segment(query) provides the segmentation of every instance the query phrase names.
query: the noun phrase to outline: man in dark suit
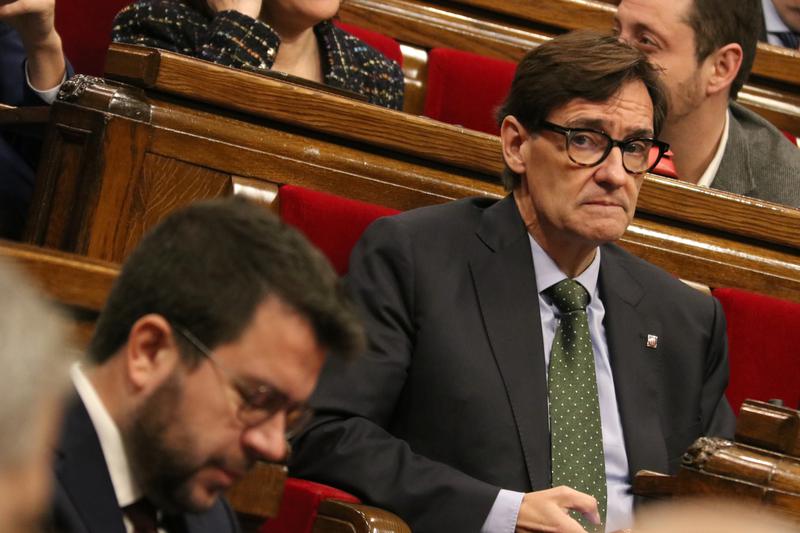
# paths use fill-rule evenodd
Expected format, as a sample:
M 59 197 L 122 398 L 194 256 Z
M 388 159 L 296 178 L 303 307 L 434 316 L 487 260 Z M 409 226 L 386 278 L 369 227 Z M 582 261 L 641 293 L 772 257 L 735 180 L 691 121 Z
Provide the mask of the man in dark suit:
M 699 185 L 800 208 L 800 151 L 776 128 L 761 116 L 734 101 L 750 73 L 755 57 L 762 17 L 760 0 L 676 0 L 670 3 L 659 0 L 621 0 L 615 20 L 615 27 L 619 36 L 642 50 L 653 63 L 661 67 L 670 98 L 670 110 L 661 137 L 671 145 L 676 171 L 680 179 Z
M 144 239 L 127 261 L 108 298 L 89 346 L 89 365 L 73 367 L 72 378 L 78 394 L 68 408 L 55 463 L 56 489 L 52 520 L 55 531 L 109 533 L 201 532 L 221 533 L 239 530 L 232 511 L 218 496 L 247 471 L 257 458 L 280 462 L 287 454 L 286 437 L 301 427 L 310 414 L 304 400 L 311 394 L 327 351 L 346 356 L 360 349 L 363 334 L 348 303 L 341 298 L 337 277 L 325 259 L 294 230 L 284 226 L 264 208 L 235 198 L 196 204 L 168 217 Z
M 581 33 L 561 36 L 529 53 L 520 63 L 509 95 L 500 112 L 506 186 L 512 193 L 503 200 L 471 199 L 413 211 L 377 221 L 366 232 L 352 254 L 348 283 L 363 310 L 369 339 L 368 353 L 349 366 L 329 360 L 312 401 L 318 413 L 311 427 L 294 442 L 292 474 L 335 485 L 402 516 L 416 533 L 439 531 L 490 532 L 536 531 L 581 532 L 602 520 L 608 532 L 630 525 L 632 510 L 631 479 L 639 468 L 674 473 L 682 453 L 697 437 L 710 433 L 732 434 L 733 416 L 723 394 L 727 381 L 725 326 L 721 308 L 713 298 L 691 289 L 672 276 L 610 244 L 621 236 L 632 219 L 644 172 L 656 165 L 667 146 L 655 140 L 666 114 L 666 100 L 658 74 L 639 51 L 612 37 Z M 572 308 L 562 297 L 562 290 L 581 301 Z
M 68 74 L 60 37 L 54 26 L 54 0 L 0 0 L 0 103 L 15 106 L 49 105 L 55 100 L 58 90 Z M 36 165 L 38 160 L 41 139 L 0 131 L 0 192 L 0 236 L 16 238 L 21 232 L 32 193 Z

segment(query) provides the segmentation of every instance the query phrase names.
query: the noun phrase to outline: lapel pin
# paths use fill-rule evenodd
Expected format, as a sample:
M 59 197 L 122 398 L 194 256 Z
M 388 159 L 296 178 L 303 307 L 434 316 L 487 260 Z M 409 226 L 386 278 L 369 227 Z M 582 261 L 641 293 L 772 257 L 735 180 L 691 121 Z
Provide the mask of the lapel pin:
M 658 337 L 655 335 L 649 334 L 647 335 L 646 346 L 647 348 L 656 349 L 658 344 Z

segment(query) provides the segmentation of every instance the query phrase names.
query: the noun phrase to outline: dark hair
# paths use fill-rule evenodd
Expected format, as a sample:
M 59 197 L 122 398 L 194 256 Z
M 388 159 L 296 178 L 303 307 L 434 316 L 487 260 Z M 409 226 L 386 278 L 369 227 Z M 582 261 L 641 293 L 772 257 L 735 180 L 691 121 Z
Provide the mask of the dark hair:
M 626 83 L 638 80 L 643 82 L 652 100 L 654 111 L 654 131 L 656 136 L 660 132 L 667 113 L 667 100 L 665 90 L 659 78 L 660 73 L 640 51 L 612 36 L 589 31 L 577 31 L 564 34 L 544 43 L 527 54 L 518 65 L 509 94 L 497 113 L 498 124 L 508 115 L 513 115 L 528 131 L 538 131 L 551 112 L 575 99 L 584 99 L 595 102 L 604 102 L 616 94 Z M 503 183 L 509 191 L 519 184 L 520 177 L 506 166 L 503 175 Z
M 704 60 L 714 51 L 730 43 L 737 43 L 742 47 L 743 53 L 742 65 L 731 87 L 730 97 L 735 98 L 749 76 L 755 58 L 757 44 L 762 24 L 762 3 L 758 0 L 694 0 L 686 21 L 693 30 L 696 43 L 696 56 L 699 63 Z
M 98 321 L 89 348 L 90 359 L 99 364 L 113 356 L 127 341 L 130 329 L 139 318 L 150 313 L 159 314 L 172 324 L 178 324 L 192 332 L 209 348 L 236 340 L 251 321 L 257 306 L 270 296 L 276 296 L 307 318 L 320 345 L 335 354 L 348 357 L 362 350 L 365 344 L 363 329 L 338 277 L 324 256 L 295 229 L 285 225 L 264 207 L 239 198 L 227 198 L 196 203 L 172 214 L 147 234 L 127 260 L 113 287 Z M 183 356 L 192 363 L 201 357 L 196 350 L 182 349 Z

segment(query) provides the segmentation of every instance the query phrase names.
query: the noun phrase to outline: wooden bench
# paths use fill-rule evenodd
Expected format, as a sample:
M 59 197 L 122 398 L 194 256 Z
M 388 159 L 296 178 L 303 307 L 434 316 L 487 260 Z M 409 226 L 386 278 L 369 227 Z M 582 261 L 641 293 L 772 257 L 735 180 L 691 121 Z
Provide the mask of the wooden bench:
M 403 49 L 407 96 L 405 111 L 421 115 L 426 87 L 426 65 L 427 51 L 436 47 L 454 48 L 490 57 L 518 61 L 526 52 L 554 35 L 573 29 L 589 28 L 607 31 L 612 28 L 616 6 L 593 0 L 550 0 L 542 2 L 523 0 L 496 2 L 489 0 L 461 0 L 454 2 L 438 2 L 434 0 L 348 0 L 340 10 L 340 20 L 392 36 L 400 41 Z M 779 128 L 800 137 L 800 53 L 760 43 L 751 81 L 740 92 L 738 101 L 768 119 Z
M 505 194 L 497 180 L 503 164 L 498 138 L 248 73 L 165 52 L 113 44 L 108 61 L 109 75 L 137 86 L 121 86 L 99 80 L 78 79 L 67 88 L 66 100 L 55 103 L 26 236 L 29 242 L 119 263 L 139 240 L 143 232 L 171 210 L 199 198 L 241 193 L 272 201 L 280 184 L 292 184 L 401 210 L 476 195 L 499 197 Z M 800 302 L 800 211 L 663 178 L 647 177 L 641 193 L 636 217 L 620 244 L 680 277 L 712 286 L 732 286 Z

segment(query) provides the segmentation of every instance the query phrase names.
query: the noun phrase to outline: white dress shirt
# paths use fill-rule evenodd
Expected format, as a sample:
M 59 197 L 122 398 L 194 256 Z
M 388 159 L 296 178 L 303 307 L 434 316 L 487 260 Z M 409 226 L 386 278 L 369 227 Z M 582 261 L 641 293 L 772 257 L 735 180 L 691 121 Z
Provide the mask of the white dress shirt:
M 633 519 L 633 503 L 621 420 L 618 408 L 606 337 L 603 322 L 605 311 L 599 296 L 598 282 L 601 253 L 599 247 L 593 261 L 585 271 L 575 278 L 588 292 L 590 300 L 587 310 L 591 340 L 594 356 L 602 430 L 607 483 L 607 504 L 606 531 L 610 532 L 631 527 Z M 539 292 L 539 303 L 543 340 L 543 351 L 545 359 L 545 368 L 549 367 L 550 350 L 558 323 L 556 306 L 543 294 L 546 289 L 567 277 L 534 239 L 529 236 L 537 285 Z M 524 494 L 503 489 L 499 493 L 482 529 L 482 533 L 513 533 Z

